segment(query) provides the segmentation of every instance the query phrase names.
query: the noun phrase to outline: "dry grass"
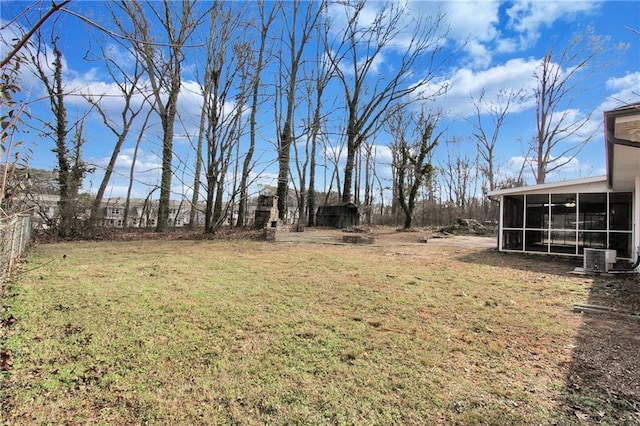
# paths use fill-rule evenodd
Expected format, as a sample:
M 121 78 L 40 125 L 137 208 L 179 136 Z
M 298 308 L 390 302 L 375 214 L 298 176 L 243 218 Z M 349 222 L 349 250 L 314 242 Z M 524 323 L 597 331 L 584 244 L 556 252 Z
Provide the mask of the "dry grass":
M 565 424 L 577 419 L 560 406 L 566 397 L 565 382 L 583 317 L 571 312 L 571 304 L 587 302 L 592 280 L 566 274 L 572 267 L 563 261 L 539 263 L 534 258 L 502 255 L 490 250 L 426 244 L 390 244 L 356 245 L 232 241 L 129 241 L 50 244 L 34 248 L 18 279 L 8 287 L 3 322 L 10 326 L 4 342 L 14 368 L 3 373 L 2 408 L 5 422 L 13 424 L 443 424 Z

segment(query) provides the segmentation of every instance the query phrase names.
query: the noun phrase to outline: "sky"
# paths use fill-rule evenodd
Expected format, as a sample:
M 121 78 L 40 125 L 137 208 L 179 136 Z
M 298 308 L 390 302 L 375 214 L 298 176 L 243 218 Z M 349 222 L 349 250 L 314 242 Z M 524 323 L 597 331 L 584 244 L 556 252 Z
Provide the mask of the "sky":
M 450 143 L 441 143 L 434 153 L 434 165 L 444 167 L 452 150 L 471 156 L 475 155 L 470 120 L 474 119 L 473 99 L 478 99 L 483 92 L 486 100 L 497 102 L 500 91 L 521 91 L 527 95 L 512 104 L 500 133 L 497 145 L 497 160 L 501 179 L 517 175 L 527 152 L 526 144 L 535 134 L 535 100 L 531 94 L 536 82 L 534 76 L 544 55 L 550 51 L 561 52 L 577 34 L 584 34 L 591 28 L 606 41 L 608 53 L 578 78 L 572 104 L 565 106 L 577 120 L 592 113 L 589 121 L 570 144 L 587 134 L 595 134 L 578 156 L 559 171 L 548 176 L 547 182 L 605 174 L 604 141 L 602 134 L 602 113 L 640 99 L 640 2 L 632 1 L 444 1 L 402 1 L 411 16 L 433 16 L 438 11 L 442 12 L 447 30 L 442 55 L 451 55 L 439 69 L 433 82 L 448 87 L 447 95 L 439 96 L 431 104 L 443 115 L 438 126 Z M 70 120 L 87 114 L 87 101 L 76 94 L 112 95 L 118 92 L 101 59 L 100 47 L 107 46 L 107 54 L 123 65 L 129 62 L 126 52 L 102 32 L 84 22 L 77 15 L 90 19 L 109 31 L 117 31 L 108 18 L 104 2 L 74 0 L 66 7 L 75 13 L 60 13 L 43 28 L 48 36 L 54 27 L 64 58 L 64 76 L 70 95 L 69 106 Z M 194 156 L 192 147 L 201 99 L 196 81 L 198 62 L 188 57 L 184 66 L 182 91 L 179 102 L 183 126 L 176 131 L 174 164 L 176 177 L 172 185 L 174 196 L 189 195 Z M 50 169 L 55 165 L 52 140 L 40 136 L 41 122 L 50 116 L 42 84 L 24 67 L 21 72 L 21 98 L 27 101 L 31 118 L 16 137 L 33 150 L 30 160 L 30 167 Z M 85 119 L 83 157 L 96 171 L 85 179 L 84 191 L 96 192 L 111 153 L 113 137 L 94 110 Z M 256 159 L 254 193 L 265 185 L 276 185 L 277 165 L 274 160 L 275 127 L 272 109 L 263 107 L 260 114 L 260 138 Z M 158 122 L 152 118 L 138 157 L 134 197 L 145 197 L 158 181 L 160 158 Z M 6 46 L 16 33 L 23 33 L 37 18 L 39 11 L 26 8 L 34 3 L 3 0 L 0 4 L 1 58 L 7 53 Z M 115 174 L 106 197 L 124 196 L 137 135 L 133 132 L 119 155 Z M 377 170 L 383 182 L 390 179 L 390 136 L 382 131 L 375 139 Z M 375 64 L 381 75 L 397 66 L 397 57 L 390 48 Z M 329 8 L 330 20 L 338 29 L 345 18 L 339 6 L 334 5 Z M 105 108 L 115 115 L 122 101 L 116 96 L 105 96 Z M 400 50 L 413 23 L 407 18 L 405 31 L 399 33 L 395 48 Z M 328 185 L 327 167 L 319 170 L 318 186 Z M 366 11 L 372 17 L 381 3 L 369 1 Z M 329 85 L 329 98 L 340 97 L 339 85 Z M 327 142 L 328 148 L 339 145 L 339 135 L 333 135 Z M 264 77 L 277 81 L 274 67 Z M 244 3 L 252 14 L 256 12 L 255 3 Z M 527 170 L 524 176 L 527 183 L 533 183 L 533 176 Z M 245 146 L 241 145 L 238 155 L 242 157 Z M 46 9 L 48 2 L 43 2 L 40 9 Z M 278 28 L 286 28 L 283 20 Z M 319 163 L 326 163 L 320 154 Z

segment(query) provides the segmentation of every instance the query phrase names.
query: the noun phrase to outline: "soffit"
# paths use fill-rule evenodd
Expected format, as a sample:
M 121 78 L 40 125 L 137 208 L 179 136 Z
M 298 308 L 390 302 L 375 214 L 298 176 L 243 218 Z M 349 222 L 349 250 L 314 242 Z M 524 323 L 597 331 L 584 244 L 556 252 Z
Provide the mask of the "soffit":
M 612 155 L 612 161 L 609 165 L 610 184 L 612 188 L 617 191 L 624 191 L 633 189 L 635 185 L 635 179 L 636 175 L 640 174 L 640 112 L 636 104 L 628 108 L 612 111 L 608 113 L 612 119 L 607 120 L 607 124 L 609 128 L 613 127 L 612 137 L 608 142 L 613 151 L 610 155 Z
M 620 117 L 615 117 L 615 126 L 614 135 L 616 139 L 628 141 L 638 143 L 640 144 L 640 114 L 635 114 L 637 115 L 632 115 Z

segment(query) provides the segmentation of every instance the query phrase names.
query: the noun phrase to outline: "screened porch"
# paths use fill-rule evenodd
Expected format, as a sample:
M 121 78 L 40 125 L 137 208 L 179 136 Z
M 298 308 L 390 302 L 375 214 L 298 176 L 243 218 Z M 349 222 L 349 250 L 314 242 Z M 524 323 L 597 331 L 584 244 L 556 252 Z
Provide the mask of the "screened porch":
M 628 258 L 632 257 L 633 237 L 633 194 L 629 192 L 604 192 L 590 193 L 571 192 L 567 193 L 544 193 L 504 195 L 502 205 L 502 222 L 500 244 L 500 249 L 506 251 L 518 251 L 582 256 L 585 248 L 607 248 L 617 250 L 617 258 Z

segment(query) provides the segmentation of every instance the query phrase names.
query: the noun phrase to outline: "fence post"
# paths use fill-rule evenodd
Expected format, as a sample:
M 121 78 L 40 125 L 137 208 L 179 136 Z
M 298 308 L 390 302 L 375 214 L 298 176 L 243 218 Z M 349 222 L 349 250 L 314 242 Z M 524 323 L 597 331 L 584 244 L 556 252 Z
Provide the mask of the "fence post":
M 6 278 L 10 275 L 14 268 L 16 263 L 22 255 L 25 248 L 30 241 L 31 237 L 31 216 L 26 214 L 21 214 L 0 220 L 0 283 L 3 283 Z
M 3 283 L 7 272 L 8 263 L 6 262 L 8 253 L 7 246 L 9 242 L 8 233 L 8 226 L 5 220 L 0 217 L 0 283 Z
M 8 269 L 7 273 L 10 274 L 13 269 L 14 264 L 14 260 L 16 248 L 16 226 L 17 220 L 14 215 L 11 219 L 9 226 L 10 226 L 10 246 L 9 250 Z

